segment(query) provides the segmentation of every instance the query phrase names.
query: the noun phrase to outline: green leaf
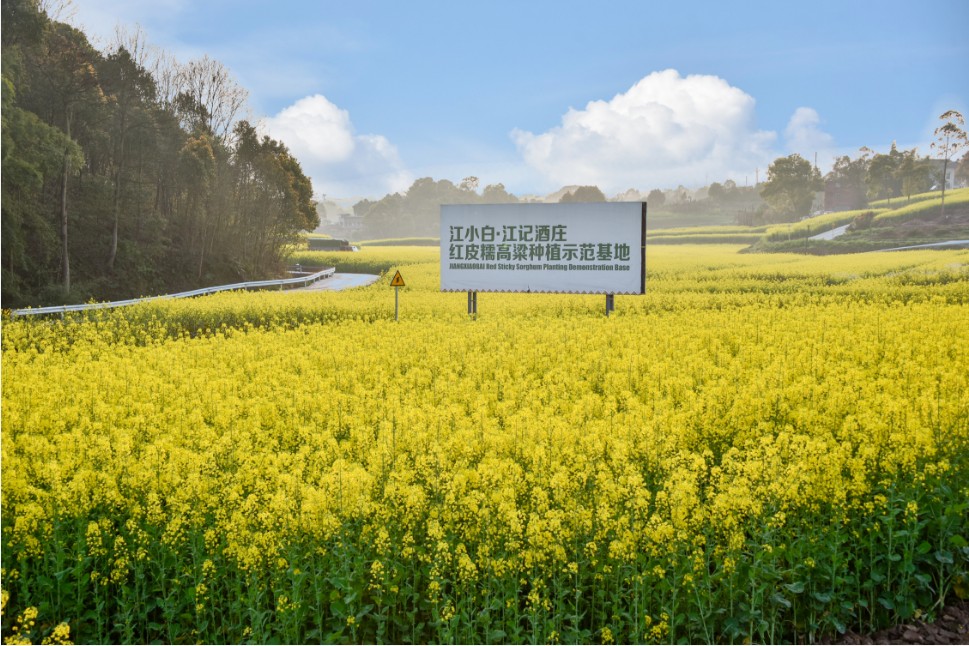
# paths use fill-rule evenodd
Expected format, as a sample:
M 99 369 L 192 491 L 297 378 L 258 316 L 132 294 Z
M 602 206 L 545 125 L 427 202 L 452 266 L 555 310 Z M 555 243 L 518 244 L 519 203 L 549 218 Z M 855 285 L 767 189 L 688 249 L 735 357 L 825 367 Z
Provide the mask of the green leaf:
M 923 555 L 928 553 L 931 549 L 931 544 L 926 541 L 923 541 L 917 546 L 916 551 L 919 555 Z
M 784 584 L 784 588 L 789 592 L 793 594 L 799 594 L 803 592 L 805 588 L 805 583 L 802 581 L 798 581 L 793 583 L 788 584 Z
M 792 603 L 779 592 L 775 592 L 771 597 L 773 601 L 777 604 L 785 607 L 786 608 L 792 608 Z
M 952 553 L 946 550 L 937 550 L 935 553 L 935 558 L 939 563 L 944 564 L 950 565 L 954 562 Z

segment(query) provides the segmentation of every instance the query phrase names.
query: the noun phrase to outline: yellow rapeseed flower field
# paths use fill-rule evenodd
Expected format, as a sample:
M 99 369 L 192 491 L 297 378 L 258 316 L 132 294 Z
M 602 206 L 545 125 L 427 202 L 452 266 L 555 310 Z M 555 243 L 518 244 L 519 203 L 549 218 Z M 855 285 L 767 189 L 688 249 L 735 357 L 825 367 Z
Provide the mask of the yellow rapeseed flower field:
M 969 251 L 871 253 L 837 258 L 738 254 L 739 245 L 650 247 L 646 296 L 617 298 L 617 311 L 605 318 L 602 296 L 481 294 L 477 320 L 468 319 L 464 294 L 440 294 L 436 248 L 369 248 L 352 258 L 356 266 L 404 274 L 400 323 L 395 322 L 389 277 L 370 287 L 341 292 L 224 293 L 193 300 L 155 302 L 61 320 L 3 320 L 2 374 L 3 637 L 8 643 L 47 642 L 525 642 L 808 641 L 932 614 L 969 584 Z

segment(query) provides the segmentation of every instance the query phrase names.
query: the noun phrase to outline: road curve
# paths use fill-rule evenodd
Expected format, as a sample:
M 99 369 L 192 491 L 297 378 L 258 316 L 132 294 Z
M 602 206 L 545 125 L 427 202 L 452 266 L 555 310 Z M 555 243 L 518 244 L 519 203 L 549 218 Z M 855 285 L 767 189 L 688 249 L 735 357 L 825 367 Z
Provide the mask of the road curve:
M 319 280 L 305 287 L 296 288 L 287 291 L 305 292 L 306 291 L 339 291 L 352 288 L 360 287 L 372 284 L 380 278 L 378 275 L 365 274 L 335 273 L 332 277 Z

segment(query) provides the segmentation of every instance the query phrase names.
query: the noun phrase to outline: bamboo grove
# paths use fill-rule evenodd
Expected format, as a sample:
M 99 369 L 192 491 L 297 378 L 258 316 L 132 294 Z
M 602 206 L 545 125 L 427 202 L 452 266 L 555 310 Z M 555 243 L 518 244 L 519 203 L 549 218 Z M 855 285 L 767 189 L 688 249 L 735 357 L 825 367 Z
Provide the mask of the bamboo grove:
M 945 602 L 969 595 L 969 251 L 870 253 L 835 258 L 739 254 L 740 245 L 651 247 L 646 296 L 619 298 L 613 316 L 603 317 L 601 296 L 484 294 L 476 321 L 466 317 L 464 295 L 439 293 L 436 249 L 396 247 L 353 253 L 357 266 L 402 271 L 401 322 L 395 323 L 389 281 L 342 293 L 226 293 L 189 301 L 156 302 L 64 320 L 4 321 L 2 363 L 2 631 L 6 643 L 195 643 L 436 643 L 819 642 L 850 629 L 863 632 L 938 613 Z
M 5 305 L 79 302 L 91 297 L 106 300 L 265 277 L 278 270 L 281 252 L 297 232 L 318 226 L 310 182 L 285 146 L 258 133 L 245 119 L 246 91 L 235 83 L 221 64 L 206 57 L 183 64 L 149 47 L 140 31 L 121 35 L 102 53 L 91 46 L 83 33 L 66 24 L 48 18 L 35 0 L 3 0 L 2 65 L 2 298 Z

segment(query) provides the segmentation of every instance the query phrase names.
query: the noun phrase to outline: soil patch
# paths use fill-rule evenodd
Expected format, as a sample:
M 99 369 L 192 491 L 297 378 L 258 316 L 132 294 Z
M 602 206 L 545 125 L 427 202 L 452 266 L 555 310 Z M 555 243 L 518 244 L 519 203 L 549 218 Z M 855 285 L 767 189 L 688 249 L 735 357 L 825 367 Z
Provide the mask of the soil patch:
M 850 631 L 830 644 L 943 644 L 969 644 L 969 601 L 957 601 L 943 608 L 935 622 L 914 621 L 868 635 L 861 635 Z

